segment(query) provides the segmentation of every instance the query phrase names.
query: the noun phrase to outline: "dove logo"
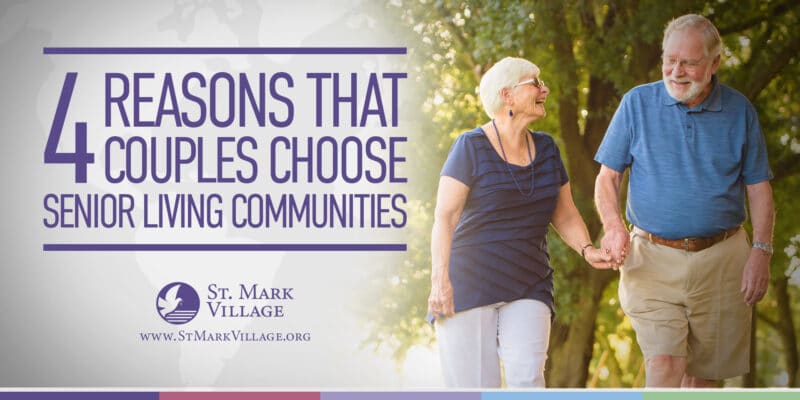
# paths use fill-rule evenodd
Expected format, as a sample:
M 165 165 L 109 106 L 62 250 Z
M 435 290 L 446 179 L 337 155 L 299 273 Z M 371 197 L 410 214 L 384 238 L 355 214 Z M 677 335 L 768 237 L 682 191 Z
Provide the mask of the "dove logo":
M 194 288 L 187 284 L 182 282 L 174 282 L 164 286 L 158 294 L 157 298 L 156 307 L 159 314 L 164 320 L 171 324 L 180 325 L 184 324 L 192 320 L 196 315 L 200 307 L 200 303 L 198 295 Z

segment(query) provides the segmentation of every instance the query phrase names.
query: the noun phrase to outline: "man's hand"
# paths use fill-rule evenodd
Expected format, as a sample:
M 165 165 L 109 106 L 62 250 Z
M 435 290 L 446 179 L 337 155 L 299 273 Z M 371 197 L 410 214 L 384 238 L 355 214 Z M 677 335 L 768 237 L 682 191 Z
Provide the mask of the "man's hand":
M 608 252 L 611 256 L 611 261 L 615 270 L 621 267 L 628 253 L 630 240 L 628 231 L 622 227 L 617 228 L 606 231 L 601 241 L 601 250 Z
M 770 272 L 769 267 L 770 255 L 757 248 L 753 248 L 748 259 L 743 272 L 741 292 L 744 294 L 744 301 L 749 305 L 754 305 L 763 298 L 766 293 L 768 288 Z

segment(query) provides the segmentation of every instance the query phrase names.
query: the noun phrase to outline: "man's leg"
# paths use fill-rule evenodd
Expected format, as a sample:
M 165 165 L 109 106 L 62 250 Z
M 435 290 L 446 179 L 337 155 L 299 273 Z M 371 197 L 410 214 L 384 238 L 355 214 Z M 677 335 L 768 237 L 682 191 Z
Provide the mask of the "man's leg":
M 681 384 L 682 387 L 693 388 L 715 388 L 719 387 L 719 381 L 713 380 L 709 380 L 701 378 L 688 375 L 685 375 Z
M 619 286 L 620 305 L 631 321 L 637 336 L 637 340 L 645 357 L 646 383 L 647 387 L 680 387 L 682 379 L 686 371 L 688 351 L 687 339 L 689 327 L 683 300 L 686 296 L 684 284 L 687 270 L 686 255 L 684 251 L 654 244 L 634 233 L 631 240 L 631 250 L 621 270 L 621 278 Z
M 681 357 L 666 355 L 657 355 L 646 360 L 645 368 L 646 366 L 646 387 L 680 387 L 685 373 L 687 362 L 686 357 Z
M 715 386 L 717 381 L 747 373 L 749 369 L 750 339 L 752 307 L 746 304 L 741 290 L 742 272 L 751 251 L 745 232 L 741 229 L 736 235 L 705 250 L 690 255 L 690 270 L 687 280 L 688 295 L 686 300 L 690 331 L 687 344 L 691 350 L 688 355 L 685 385 L 689 387 L 700 387 Z

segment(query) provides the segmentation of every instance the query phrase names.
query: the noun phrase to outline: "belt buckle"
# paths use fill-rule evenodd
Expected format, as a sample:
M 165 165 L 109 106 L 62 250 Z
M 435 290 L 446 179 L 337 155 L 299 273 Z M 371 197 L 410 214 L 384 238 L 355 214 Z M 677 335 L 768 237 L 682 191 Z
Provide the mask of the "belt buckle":
M 685 238 L 684 237 L 682 246 L 685 251 L 689 251 L 689 238 Z

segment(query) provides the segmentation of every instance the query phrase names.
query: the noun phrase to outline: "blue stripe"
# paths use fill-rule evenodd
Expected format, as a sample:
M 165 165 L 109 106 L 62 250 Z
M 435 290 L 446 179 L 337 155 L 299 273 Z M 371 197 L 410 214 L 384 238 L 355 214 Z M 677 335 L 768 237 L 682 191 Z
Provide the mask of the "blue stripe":
M 532 399 L 541 400 L 642 400 L 644 395 L 640 392 L 630 391 L 597 391 L 585 390 L 583 391 L 544 391 L 532 393 L 533 392 L 490 392 L 482 394 L 481 400 L 528 400 Z

